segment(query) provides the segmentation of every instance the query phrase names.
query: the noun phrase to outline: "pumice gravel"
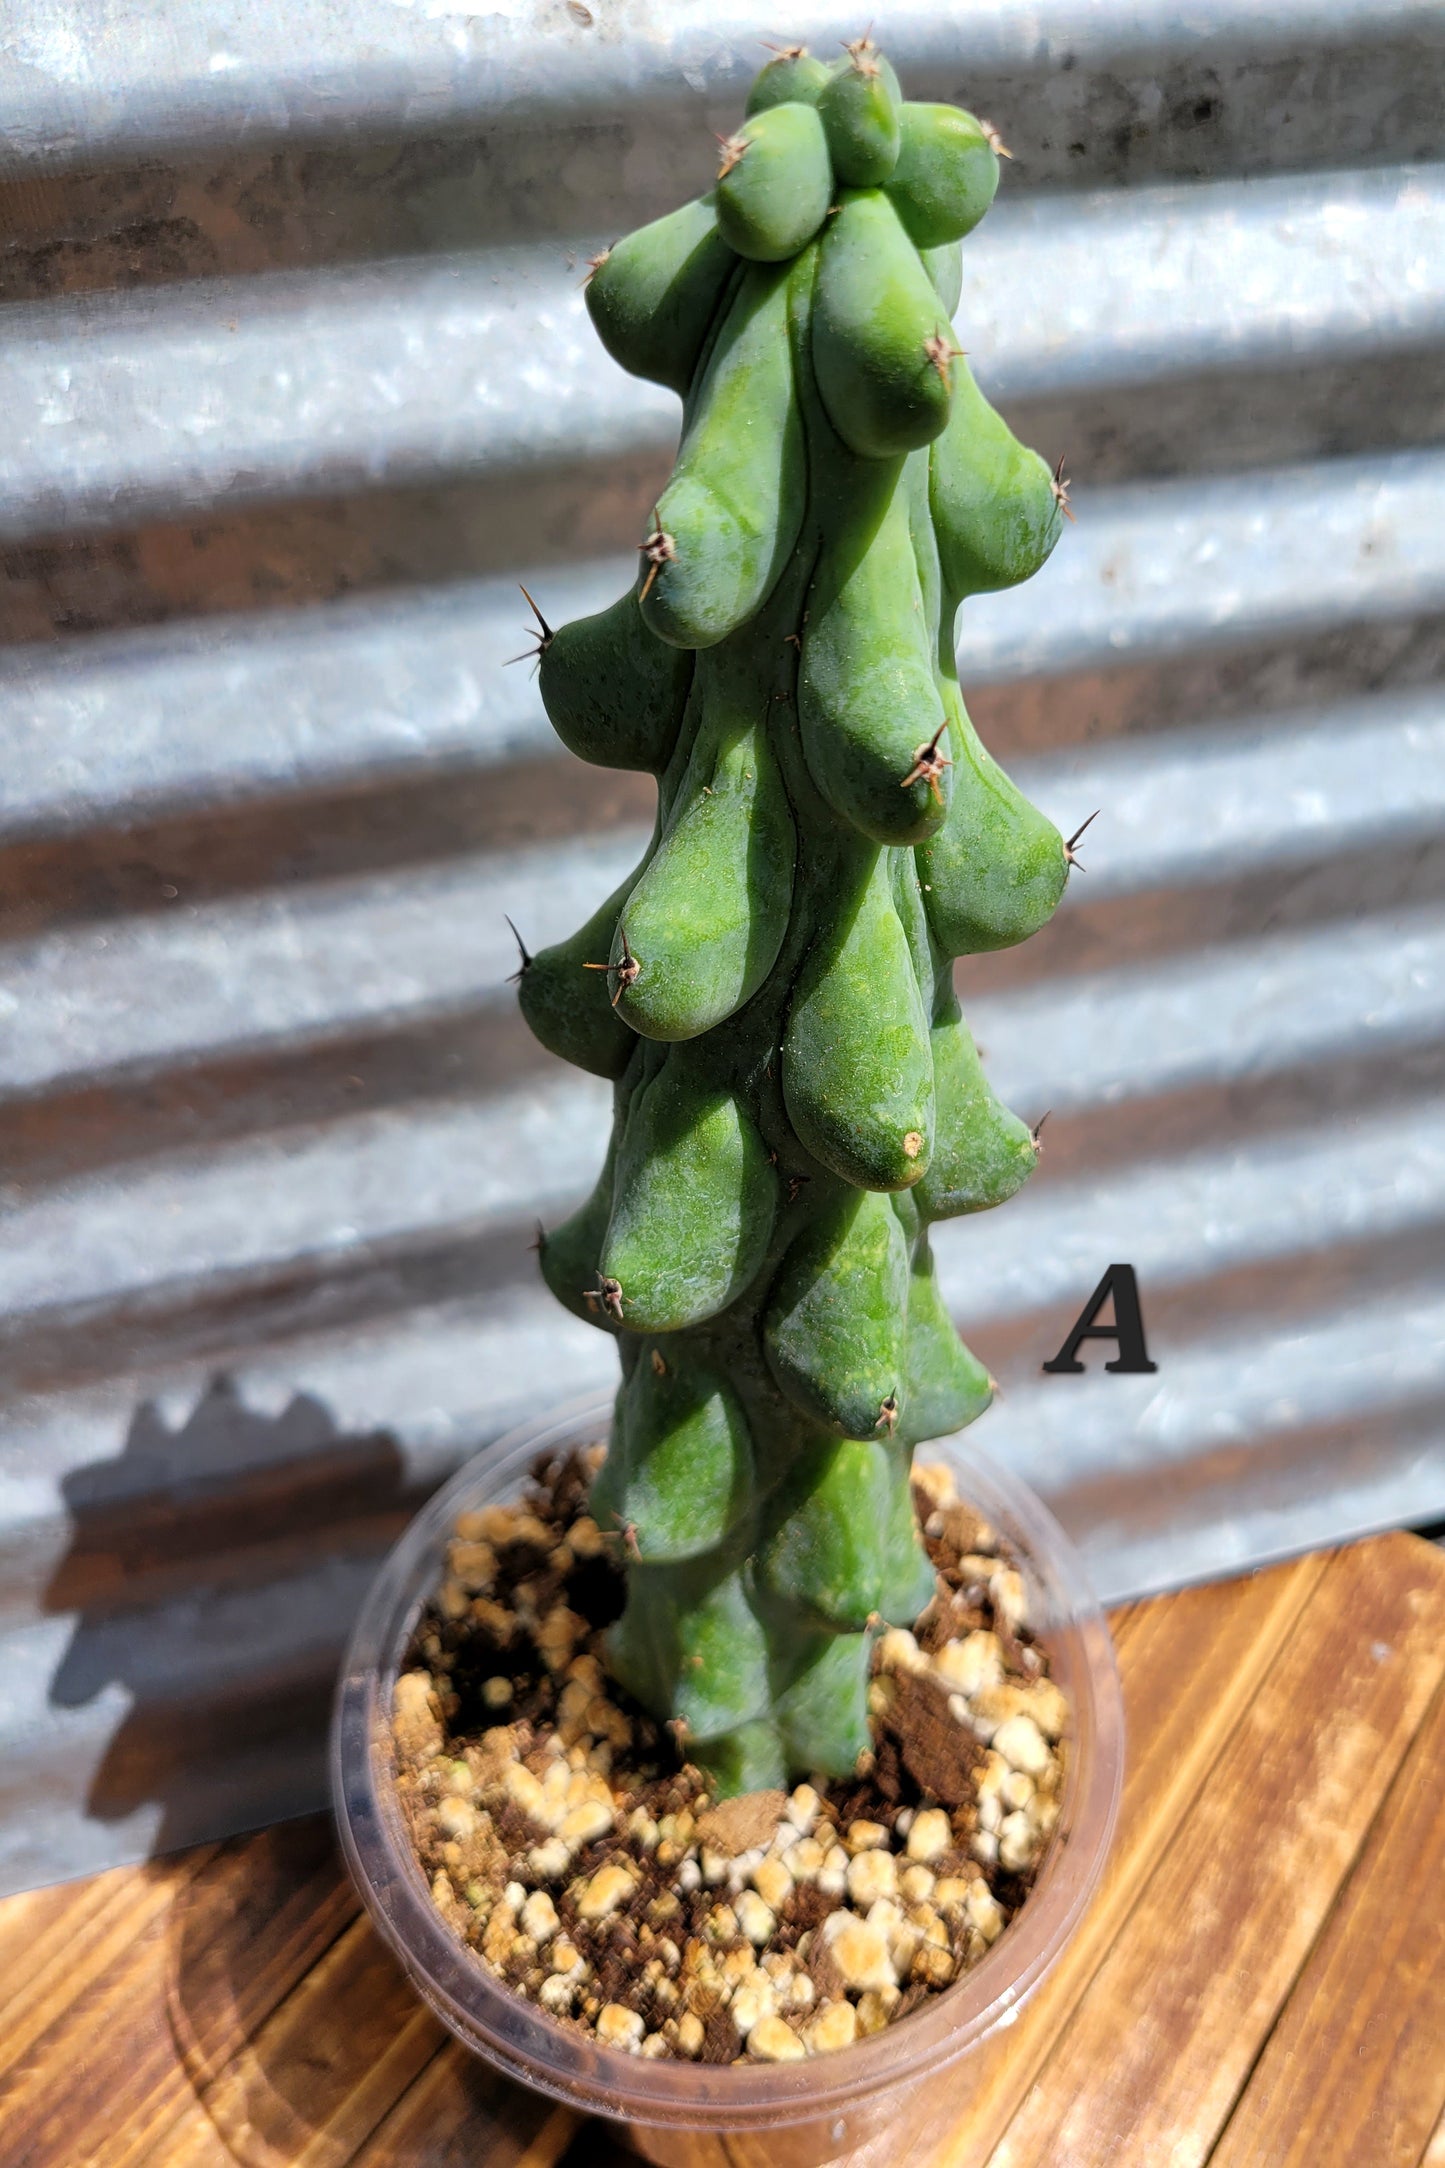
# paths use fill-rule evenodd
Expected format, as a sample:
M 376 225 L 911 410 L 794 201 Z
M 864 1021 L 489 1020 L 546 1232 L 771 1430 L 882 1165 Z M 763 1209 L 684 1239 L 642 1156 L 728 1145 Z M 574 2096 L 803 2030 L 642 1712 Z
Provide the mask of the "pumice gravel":
M 650 1716 L 605 1674 L 601 1641 L 624 1603 L 622 1540 L 600 1531 L 586 1504 L 604 1449 L 540 1461 L 522 1501 L 461 1514 L 447 1549 L 445 1577 L 416 1630 L 395 1689 L 393 1729 L 399 1795 L 436 1911 L 484 1967 L 556 2019 L 626 2053 L 718 2063 L 791 2061 L 841 2048 L 902 2018 L 978 1964 L 1025 1900 L 1058 1817 L 1069 1709 L 1030 1630 L 1024 1578 L 937 1462 L 914 1467 L 912 1500 L 936 1586 L 913 1629 L 888 1628 L 876 1638 L 867 1695 L 872 1742 L 853 1776 L 716 1798 L 713 1780 L 683 1756 L 676 1732 Z

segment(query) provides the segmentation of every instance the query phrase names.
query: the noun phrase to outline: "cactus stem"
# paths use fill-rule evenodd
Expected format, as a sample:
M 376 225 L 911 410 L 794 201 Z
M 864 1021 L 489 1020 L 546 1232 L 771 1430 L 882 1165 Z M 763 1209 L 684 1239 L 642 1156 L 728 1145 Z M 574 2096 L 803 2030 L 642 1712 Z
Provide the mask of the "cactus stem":
M 1014 155 L 1004 143 L 996 127 L 989 121 L 980 117 L 979 124 L 990 147 L 998 157 L 1012 161 Z
M 941 724 L 930 741 L 915 750 L 914 766 L 902 780 L 900 787 L 906 790 L 919 781 L 926 781 L 936 803 L 942 804 L 941 782 L 944 770 L 953 765 L 951 759 L 938 751 L 939 743 L 948 726 L 946 722 Z
M 716 140 L 720 146 L 721 156 L 717 179 L 722 180 L 740 163 L 748 147 L 748 139 L 735 135 L 728 138 L 717 134 Z
M 621 1323 L 623 1316 L 623 1291 L 619 1282 L 613 1277 L 603 1275 L 598 1278 L 597 1287 L 583 1290 L 584 1298 L 594 1310 L 600 1305 L 608 1315 Z
M 1029 1130 L 1030 1141 L 1037 1156 L 1042 1152 L 1041 1134 L 1045 1124 L 1050 1117 L 1051 1110 L 1046 1110 Z
M 925 341 L 923 350 L 930 365 L 934 368 L 945 385 L 949 383 L 949 373 L 951 362 L 954 358 L 964 358 L 967 352 L 942 332 L 936 332 Z
M 529 956 L 514 925 L 526 1019 L 544 1046 L 613 1085 L 612 1148 L 588 1204 L 536 1243 L 552 1292 L 619 1343 L 624 1394 L 593 1512 L 628 1599 L 615 1662 L 679 1752 L 726 1792 L 744 1782 L 870 1770 L 868 1644 L 882 1625 L 908 1625 L 929 1580 L 902 1527 L 914 1446 L 982 1412 L 981 1368 L 960 1350 L 938 1290 L 928 1229 L 1015 1191 L 1042 1142 L 988 1090 L 954 994 L 953 960 L 1017 943 L 1058 903 L 1088 823 L 1069 840 L 988 763 L 956 702 L 948 638 L 960 600 L 1013 584 L 1044 561 L 1073 515 L 1065 473 L 1024 450 L 974 385 L 950 308 L 952 250 L 930 245 L 977 223 L 1010 154 L 991 125 L 904 100 L 870 27 L 813 43 L 777 28 L 737 126 L 713 142 L 719 188 L 593 257 L 568 256 L 569 283 L 616 364 L 685 399 L 686 428 L 664 501 L 640 502 L 630 589 L 610 608 L 554 631 L 526 589 L 537 690 L 573 753 L 654 778 L 663 814 L 639 871 L 568 940 Z
M 504 913 L 504 917 L 515 939 L 519 954 L 519 964 L 517 970 L 508 976 L 507 984 L 518 984 L 533 960 L 510 916 Z
M 673 538 L 661 528 L 658 508 L 654 507 L 653 530 L 639 548 L 649 567 L 638 601 L 644 601 L 660 569 L 665 563 L 676 561 L 676 546 Z
M 1064 844 L 1064 854 L 1066 862 L 1070 867 L 1077 867 L 1079 871 L 1087 870 L 1075 855 L 1075 847 L 1084 833 L 1098 815 L 1099 809 L 1095 809 Z

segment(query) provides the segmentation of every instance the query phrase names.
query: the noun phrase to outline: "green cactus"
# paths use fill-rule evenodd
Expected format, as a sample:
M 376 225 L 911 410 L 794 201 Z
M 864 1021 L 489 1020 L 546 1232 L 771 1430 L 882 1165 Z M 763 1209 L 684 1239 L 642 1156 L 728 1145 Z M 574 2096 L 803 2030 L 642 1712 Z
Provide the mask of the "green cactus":
M 626 239 L 594 264 L 586 299 L 601 342 L 621 365 L 683 394 L 682 443 L 630 593 L 602 614 L 539 637 L 541 695 L 562 740 L 585 759 L 657 776 L 658 822 L 645 861 L 575 937 L 522 962 L 520 1005 L 543 1045 L 615 1084 L 613 1139 L 593 1197 L 540 1243 L 542 1273 L 563 1304 L 617 1338 L 624 1379 L 593 1509 L 625 1546 L 629 1597 L 610 1641 L 614 1672 L 729 1792 L 768 1786 L 801 1772 L 848 1773 L 869 1743 L 865 1687 L 878 1623 L 913 1620 L 933 1585 L 913 1524 L 908 1477 L 914 1445 L 967 1424 L 989 1403 L 992 1382 L 957 1337 L 934 1284 L 929 1224 L 1005 1200 L 1033 1170 L 1037 1138 L 992 1095 L 953 991 L 954 958 L 1023 941 L 1059 903 L 1070 851 L 974 736 L 957 684 L 953 630 L 961 600 L 1029 577 L 1057 542 L 1065 490 L 983 400 L 953 339 L 962 241 L 993 201 L 1000 145 L 987 125 L 949 107 L 903 103 L 893 72 L 865 36 L 834 67 L 791 49 L 763 68 L 711 193 Z

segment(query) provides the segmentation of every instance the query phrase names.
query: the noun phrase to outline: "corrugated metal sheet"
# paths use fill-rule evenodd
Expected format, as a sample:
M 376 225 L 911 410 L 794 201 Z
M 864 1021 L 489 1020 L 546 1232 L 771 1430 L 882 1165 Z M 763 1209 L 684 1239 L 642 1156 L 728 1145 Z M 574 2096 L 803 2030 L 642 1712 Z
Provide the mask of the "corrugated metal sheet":
M 536 1290 L 526 1249 L 533 1213 L 563 1211 L 600 1156 L 601 1092 L 538 1055 L 513 1015 L 504 908 L 535 942 L 571 927 L 632 861 L 647 792 L 559 755 L 516 653 L 519 571 L 559 618 L 612 596 L 669 451 L 672 402 L 618 376 L 586 336 L 575 266 L 587 249 L 699 183 L 764 32 L 852 33 L 852 18 L 636 1 L 363 0 L 79 9 L 12 0 L 0 29 L 0 1079 L 0 1888 L 85 1869 L 315 1803 L 328 1679 L 360 1588 L 405 1514 L 469 1450 L 535 1407 L 607 1382 L 611 1351 Z M 871 13 L 910 88 L 989 111 L 1019 154 L 1002 201 L 969 250 L 961 340 L 1016 422 L 1075 472 L 1079 523 L 1038 581 L 965 613 L 960 662 L 984 734 L 1061 824 L 1102 808 L 1064 911 L 1027 950 L 965 967 L 964 997 L 1000 1088 L 1025 1112 L 1053 1109 L 1040 1176 L 1007 1212 L 945 1230 L 939 1255 L 955 1313 L 1006 1384 L 986 1439 L 1051 1496 L 1111 1596 L 1205 1575 L 1384 1524 L 1445 1515 L 1445 5 L 1334 0 L 969 0 L 917 9 L 878 0 Z M 1156 1377 L 1040 1374 L 1106 1263 L 1138 1267 Z

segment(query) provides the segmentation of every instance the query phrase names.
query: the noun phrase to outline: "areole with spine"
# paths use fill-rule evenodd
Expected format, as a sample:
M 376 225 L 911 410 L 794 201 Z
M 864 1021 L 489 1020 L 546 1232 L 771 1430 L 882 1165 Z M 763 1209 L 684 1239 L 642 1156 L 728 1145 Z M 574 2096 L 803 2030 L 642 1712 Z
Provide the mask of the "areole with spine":
M 905 103 L 889 64 L 865 35 L 833 66 L 790 48 L 762 69 L 710 194 L 628 237 L 594 263 L 586 292 L 593 324 L 614 359 L 684 397 L 682 441 L 631 591 L 609 610 L 539 636 L 541 696 L 563 742 L 585 760 L 657 776 L 657 823 L 643 863 L 571 939 L 522 960 L 521 1009 L 546 1048 L 615 1085 L 613 1136 L 592 1198 L 539 1241 L 542 1272 L 559 1301 L 617 1339 L 624 1378 L 594 1511 L 626 1547 L 628 1605 L 611 1638 L 614 1670 L 727 1792 L 765 1787 L 803 1770 L 845 1774 L 868 1749 L 868 1658 L 878 1624 L 911 1622 L 933 1590 L 913 1521 L 908 1475 L 914 1445 L 962 1428 L 988 1406 L 993 1383 L 958 1338 L 934 1284 L 929 1225 L 1006 1201 L 1034 1169 L 1038 1137 L 992 1094 L 953 989 L 954 959 L 1020 942 L 1046 921 L 1064 892 L 1070 848 L 991 759 L 972 729 L 957 682 L 953 626 L 962 600 L 1028 578 L 1059 539 L 1066 488 L 986 404 L 953 337 L 965 239 L 994 199 L 1002 147 L 988 124 L 951 107 Z

